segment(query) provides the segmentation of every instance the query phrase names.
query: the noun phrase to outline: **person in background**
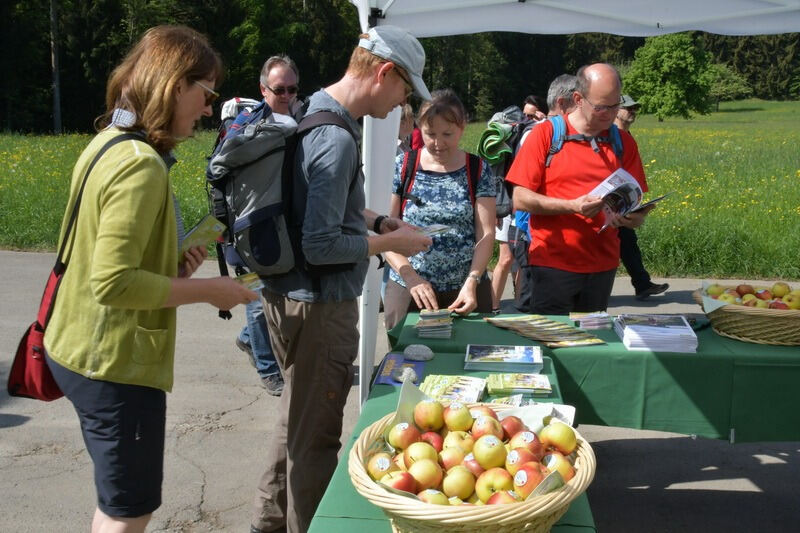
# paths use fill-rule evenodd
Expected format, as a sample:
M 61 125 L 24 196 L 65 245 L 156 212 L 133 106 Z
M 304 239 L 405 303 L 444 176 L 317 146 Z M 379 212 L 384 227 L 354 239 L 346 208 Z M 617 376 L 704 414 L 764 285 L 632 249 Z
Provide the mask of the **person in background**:
M 262 385 L 269 395 L 280 396 L 284 386 L 284 381 L 272 349 L 265 316 L 261 301 L 257 300 L 246 305 L 246 323 L 235 340 L 236 346 L 247 354 L 252 365 L 256 368 Z M 299 72 L 293 60 L 288 55 L 275 55 L 266 60 L 261 70 L 259 87 L 264 100 L 263 104 L 272 109 L 274 119 L 282 121 L 297 120 L 302 105 L 297 98 L 299 87 Z M 255 108 L 246 115 L 242 113 L 242 122 L 250 114 L 257 113 L 259 108 Z
M 621 261 L 631 278 L 637 300 L 644 300 L 650 296 L 664 293 L 670 288 L 668 283 L 654 284 L 643 263 L 641 252 L 638 245 L 638 239 L 635 231 L 624 226 L 617 228 L 620 242 L 620 255 Z M 614 122 L 620 130 L 630 132 L 630 128 L 636 118 L 640 106 L 630 95 L 623 94 L 621 103 Z
M 80 210 L 67 252 L 69 267 L 65 273 L 44 340 L 48 364 L 58 385 L 76 410 L 87 450 L 93 462 L 97 504 L 91 526 L 91 532 L 143 532 L 152 514 L 161 504 L 165 431 L 166 393 L 172 389 L 177 305 L 204 302 L 223 310 L 254 300 L 258 296 L 230 278 L 189 279 L 206 257 L 205 247 L 192 248 L 179 257 L 183 224 L 167 173 L 174 162 L 173 147 L 193 134 L 195 123 L 203 116 L 209 116 L 223 70 L 220 58 L 202 35 L 184 26 L 161 26 L 149 29 L 110 76 L 106 91 L 106 112 L 96 121 L 100 131 L 80 156 L 74 168 L 67 207 L 60 237 L 62 241 L 73 205 L 80 200 Z M 106 150 L 90 173 L 81 197 L 80 186 L 88 166 L 106 143 L 124 132 L 134 133 L 139 138 L 124 140 Z
M 339 115 L 350 131 L 340 125 L 324 125 L 314 128 L 300 139 L 294 162 L 294 189 L 291 220 L 301 220 L 301 247 L 306 263 L 297 265 L 288 273 L 265 279 L 262 297 L 273 348 L 285 380 L 278 416 L 267 451 L 266 468 L 256 489 L 250 531 L 284 531 L 296 533 L 306 532 L 337 464 L 345 405 L 353 380 L 355 359 L 358 352 L 358 303 L 371 256 L 390 251 L 410 256 L 430 247 L 431 239 L 396 218 L 381 216 L 365 208 L 364 180 L 359 147 L 361 129 L 357 121 L 367 115 L 383 119 L 396 107 L 404 104 L 413 91 L 423 99 L 431 98 L 421 78 L 426 58 L 421 44 L 407 30 L 384 24 L 362 34 L 342 79 L 310 96 L 305 115 L 328 111 Z M 309 265 L 326 269 L 326 273 L 314 274 Z M 367 235 L 370 228 L 377 234 Z
M 402 108 L 401 116 L 398 133 L 397 150 L 398 155 L 411 150 L 411 139 L 415 124 L 413 109 L 410 104 L 406 103 Z
M 582 67 L 577 74 L 577 87 L 573 95 L 575 109 L 564 117 L 567 135 L 581 135 L 583 139 L 566 141 L 549 166 L 545 165 L 553 133 L 553 125 L 548 121 L 534 128 L 513 163 L 506 180 L 513 185 L 514 208 L 531 213 L 530 227 L 532 239 L 528 254 L 529 269 L 534 289 L 530 311 L 539 314 L 565 315 L 573 311 L 588 312 L 606 310 L 619 261 L 619 243 L 615 228 L 619 226 L 634 228 L 640 226 L 649 210 L 644 210 L 614 219 L 610 228 L 598 233 L 606 219 L 602 213 L 602 199 L 587 194 L 615 170 L 623 167 L 639 182 L 643 190 L 647 188 L 644 171 L 635 141 L 627 132 L 620 131 L 624 154 L 619 158 L 609 142 L 602 142 L 602 138 L 607 138 L 621 101 L 621 81 L 615 68 L 609 64 L 600 63 Z
M 576 76 L 568 74 L 561 74 L 552 81 L 549 87 L 547 95 L 548 116 L 567 115 L 576 107 L 572 96 L 577 85 L 577 80 Z
M 467 168 L 468 154 L 458 147 L 467 122 L 467 115 L 462 103 L 451 89 L 434 92 L 431 101 L 421 104 L 418 120 L 426 146 L 419 152 L 419 162 L 411 190 L 416 200 L 405 203 L 397 192 L 401 186 L 404 157 L 397 156 L 390 215 L 421 227 L 436 224 L 448 226 L 449 230 L 433 237 L 433 244 L 429 250 L 412 255 L 389 252 L 384 255 L 392 269 L 385 293 L 384 313 L 387 332 L 403 321 L 409 310 L 447 308 L 463 315 L 475 310 L 486 313 L 492 310 L 491 284 L 485 272 L 493 251 L 495 216 L 495 182 L 490 166 L 484 160 L 472 200 Z
M 528 120 L 532 120 L 538 122 L 545 119 L 547 115 L 547 104 L 543 98 L 537 95 L 529 95 L 524 99 L 523 113 Z

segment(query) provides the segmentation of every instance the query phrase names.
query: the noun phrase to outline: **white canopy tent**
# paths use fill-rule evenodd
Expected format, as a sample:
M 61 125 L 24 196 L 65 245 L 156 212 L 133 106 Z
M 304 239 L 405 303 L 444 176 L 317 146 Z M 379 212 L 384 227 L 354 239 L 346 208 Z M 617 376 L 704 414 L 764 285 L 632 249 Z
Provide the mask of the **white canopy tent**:
M 494 31 L 507 31 L 544 34 L 567 34 L 587 32 L 599 32 L 629 36 L 650 36 L 691 30 L 730 35 L 751 35 L 795 32 L 800 31 L 800 0 L 508 0 L 350 0 L 357 8 L 362 32 L 374 26 L 389 24 L 405 28 L 418 37 L 428 37 Z M 380 214 L 388 212 L 395 151 L 400 112 L 396 110 L 384 120 L 365 117 L 363 151 L 367 206 Z M 373 267 L 369 272 L 361 299 L 360 342 L 360 398 L 362 405 L 367 396 L 376 343 L 380 277 L 380 272 Z

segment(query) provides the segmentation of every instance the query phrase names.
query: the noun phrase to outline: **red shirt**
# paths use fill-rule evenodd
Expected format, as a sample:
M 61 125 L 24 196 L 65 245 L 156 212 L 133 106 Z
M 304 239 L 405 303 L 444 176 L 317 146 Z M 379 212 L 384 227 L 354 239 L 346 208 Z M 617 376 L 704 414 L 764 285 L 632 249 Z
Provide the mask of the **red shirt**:
M 645 192 L 647 185 L 637 145 L 630 133 L 620 130 L 624 156 L 620 162 L 610 143 L 598 143 L 600 153 L 594 152 L 588 141 L 565 141 L 560 151 L 552 157 L 550 166 L 546 168 L 545 163 L 553 132 L 552 123 L 546 121 L 534 127 L 516 157 L 506 177 L 507 181 L 552 198 L 573 199 L 588 193 L 616 169 L 622 167 L 635 177 Z M 605 218 L 602 212 L 591 219 L 578 214 L 552 215 L 532 215 L 530 219 L 531 241 L 529 252 L 529 264 L 579 273 L 592 273 L 610 270 L 619 266 L 619 241 L 616 228 L 610 227 L 599 233 Z M 565 117 L 568 135 L 578 133 Z M 600 136 L 607 136 L 609 131 L 603 131 Z

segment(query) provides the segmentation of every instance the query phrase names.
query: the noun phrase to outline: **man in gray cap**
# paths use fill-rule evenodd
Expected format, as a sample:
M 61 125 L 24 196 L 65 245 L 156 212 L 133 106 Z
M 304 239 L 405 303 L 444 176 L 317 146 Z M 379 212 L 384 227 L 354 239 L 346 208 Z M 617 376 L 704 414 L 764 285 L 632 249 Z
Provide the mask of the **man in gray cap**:
M 630 228 L 620 227 L 618 231 L 620 243 L 620 259 L 631 278 L 631 283 L 634 287 L 636 298 L 640 300 L 666 292 L 669 287 L 668 283 L 652 283 L 650 275 L 643 264 L 641 253 L 636 232 Z M 640 104 L 629 95 L 623 94 L 621 98 L 621 102 L 614 122 L 619 129 L 629 132 L 630 127 L 636 119 Z
M 379 216 L 365 208 L 364 177 L 361 172 L 358 142 L 362 134 L 357 120 L 366 115 L 382 119 L 414 93 L 426 100 L 431 97 L 421 77 L 426 57 L 421 44 L 408 31 L 390 26 L 379 26 L 362 35 L 342 79 L 310 96 L 305 116 L 329 110 L 343 119 L 343 125 L 320 125 L 301 138 L 295 158 L 295 181 L 291 219 L 302 220 L 301 244 L 307 268 L 297 267 L 286 274 L 266 279 L 262 297 L 273 348 L 285 380 L 277 425 L 272 429 L 266 468 L 256 492 L 251 531 L 306 531 L 337 464 L 344 407 L 352 383 L 359 338 L 357 300 L 360 295 L 371 255 L 390 250 L 409 257 L 429 248 L 432 240 L 397 219 Z M 320 265 L 328 270 L 323 274 L 311 274 Z

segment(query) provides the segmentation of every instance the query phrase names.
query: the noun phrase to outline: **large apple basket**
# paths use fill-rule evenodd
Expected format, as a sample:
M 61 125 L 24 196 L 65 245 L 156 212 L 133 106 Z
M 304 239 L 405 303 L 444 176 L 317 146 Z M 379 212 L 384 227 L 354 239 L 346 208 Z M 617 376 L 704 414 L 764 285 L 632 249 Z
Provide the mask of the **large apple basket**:
M 764 309 L 730 304 L 707 313 L 714 331 L 723 336 L 746 342 L 774 345 L 800 345 L 800 310 Z M 694 300 L 703 308 L 702 289 L 698 289 L 693 294 Z
M 563 486 L 547 494 L 529 498 L 523 502 L 503 505 L 468 505 L 450 506 L 430 504 L 390 492 L 371 479 L 365 468 L 365 463 L 372 446 L 382 435 L 395 416 L 393 412 L 366 428 L 356 441 L 349 455 L 349 472 L 356 490 L 370 502 L 382 508 L 391 520 L 393 531 L 398 533 L 453 532 L 471 532 L 490 531 L 494 533 L 503 533 L 520 531 L 531 532 L 548 532 L 551 528 L 567 510 L 571 502 L 587 489 L 594 477 L 596 466 L 595 455 L 590 445 L 576 432 L 578 444 L 574 466 L 576 471 L 575 476 Z M 508 407 L 492 404 L 492 408 L 498 411 Z

